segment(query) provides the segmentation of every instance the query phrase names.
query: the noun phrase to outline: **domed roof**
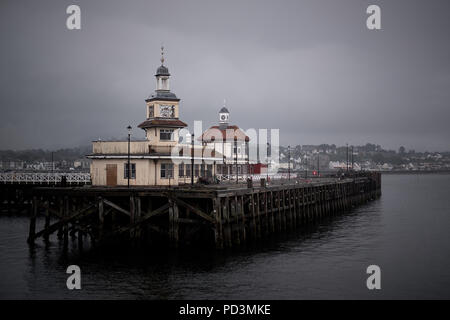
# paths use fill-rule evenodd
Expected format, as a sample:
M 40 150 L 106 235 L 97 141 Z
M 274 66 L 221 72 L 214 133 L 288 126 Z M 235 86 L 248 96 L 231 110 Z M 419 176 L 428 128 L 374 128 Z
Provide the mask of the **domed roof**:
M 224 107 L 218 112 L 221 113 L 229 113 L 229 112 L 226 107 Z
M 166 76 L 170 76 L 169 71 L 167 67 L 163 65 L 162 65 L 159 67 L 158 68 L 155 76 L 166 75 Z

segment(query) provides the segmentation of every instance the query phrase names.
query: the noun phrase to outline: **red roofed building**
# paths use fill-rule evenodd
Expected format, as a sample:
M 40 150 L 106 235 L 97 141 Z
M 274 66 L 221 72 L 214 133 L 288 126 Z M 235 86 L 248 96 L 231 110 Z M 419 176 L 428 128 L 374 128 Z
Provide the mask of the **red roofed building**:
M 217 164 L 217 174 L 228 175 L 237 175 L 247 174 L 251 169 L 251 165 L 248 155 L 249 148 L 248 146 L 250 139 L 237 125 L 229 125 L 229 112 L 225 106 L 219 112 L 219 125 L 212 126 L 204 132 L 197 140 L 201 141 L 203 146 L 214 149 L 217 152 L 223 155 L 223 161 L 221 164 Z

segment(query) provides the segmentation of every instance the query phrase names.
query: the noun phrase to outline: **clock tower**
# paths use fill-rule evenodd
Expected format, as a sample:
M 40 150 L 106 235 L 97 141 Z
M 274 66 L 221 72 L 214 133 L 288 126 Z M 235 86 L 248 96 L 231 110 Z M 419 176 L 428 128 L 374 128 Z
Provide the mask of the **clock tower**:
M 228 127 L 229 121 L 229 112 L 225 106 L 219 111 L 219 125 L 220 129 L 225 129 Z
M 161 64 L 157 69 L 155 76 L 156 80 L 156 91 L 146 99 L 146 120 L 139 125 L 138 127 L 146 131 L 146 138 L 150 141 L 152 145 L 175 145 L 178 141 L 178 133 L 179 129 L 187 126 L 187 124 L 179 120 L 179 101 L 180 101 L 174 93 L 170 91 L 169 81 L 170 75 L 168 68 L 164 64 L 164 47 L 161 47 Z

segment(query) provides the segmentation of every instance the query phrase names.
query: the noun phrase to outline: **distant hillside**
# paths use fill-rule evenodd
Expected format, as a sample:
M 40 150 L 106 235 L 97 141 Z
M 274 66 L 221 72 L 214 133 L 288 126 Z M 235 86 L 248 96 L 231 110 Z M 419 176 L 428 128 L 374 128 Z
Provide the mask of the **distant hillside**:
M 53 161 L 60 161 L 64 160 L 69 161 L 73 161 L 78 159 L 83 158 L 88 154 L 92 152 L 92 146 L 81 146 L 81 147 L 61 149 L 55 150 L 47 150 L 37 149 L 14 151 L 16 150 L 0 150 L 0 161 L 23 161 L 27 162 L 46 161 L 51 161 L 53 151 Z

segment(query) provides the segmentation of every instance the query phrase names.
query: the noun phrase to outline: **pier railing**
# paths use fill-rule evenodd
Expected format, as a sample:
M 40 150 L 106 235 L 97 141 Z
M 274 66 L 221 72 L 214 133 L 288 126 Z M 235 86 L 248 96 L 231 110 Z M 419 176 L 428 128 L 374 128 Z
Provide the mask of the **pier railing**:
M 91 178 L 89 173 L 64 173 L 60 172 L 56 173 L 41 173 L 27 172 L 13 173 L 7 172 L 9 173 L 0 173 L 0 183 L 6 184 L 10 183 L 33 184 L 59 184 L 65 179 L 66 184 L 91 184 Z
M 293 173 L 290 174 L 286 173 L 271 173 L 269 174 L 238 174 L 238 180 L 241 181 L 245 181 L 249 178 L 253 180 L 254 181 L 260 181 L 261 179 L 278 180 L 289 179 L 289 178 L 293 179 L 297 178 L 297 174 Z M 236 181 L 236 174 L 216 174 L 216 178 L 220 181 L 222 182 L 231 181 Z

